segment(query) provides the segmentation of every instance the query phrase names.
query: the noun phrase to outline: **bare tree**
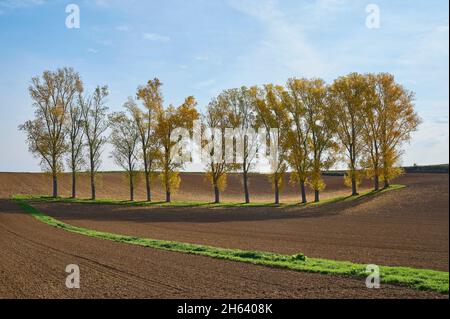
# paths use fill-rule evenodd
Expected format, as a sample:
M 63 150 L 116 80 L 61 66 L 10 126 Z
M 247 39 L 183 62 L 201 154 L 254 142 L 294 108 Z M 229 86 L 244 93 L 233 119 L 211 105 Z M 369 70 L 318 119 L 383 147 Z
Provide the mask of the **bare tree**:
M 69 157 L 67 161 L 72 174 L 72 198 L 76 198 L 77 194 L 76 195 L 77 174 L 82 168 L 85 163 L 83 151 L 84 138 L 83 123 L 83 118 L 81 110 L 81 106 L 74 102 L 72 102 L 69 107 L 68 116 L 67 128 L 67 132 L 69 143 Z
M 67 151 L 68 147 L 65 139 L 66 135 L 65 125 L 67 121 L 67 117 L 68 110 L 78 92 L 82 91 L 82 83 L 78 74 L 71 68 L 64 68 L 54 71 L 56 72 L 46 71 L 39 77 L 33 77 L 29 90 L 35 110 L 35 119 L 26 122 L 18 128 L 27 134 L 27 142 L 31 153 L 36 157 L 40 158 L 43 169 L 50 171 L 52 175 L 53 187 L 53 197 L 58 197 L 58 189 L 57 174 L 63 170 L 63 154 Z
M 230 112 L 229 117 L 229 121 L 232 127 L 235 131 L 234 137 L 236 146 L 236 152 L 239 156 L 240 168 L 242 172 L 244 191 L 244 195 L 245 203 L 250 203 L 249 185 L 249 172 L 253 169 L 259 143 L 259 137 L 255 134 L 256 124 L 256 113 L 254 100 L 251 94 L 250 89 L 244 86 L 238 89 L 232 89 L 224 91 L 221 96 L 229 105 Z
M 107 112 L 108 108 L 105 104 L 105 99 L 108 95 L 108 90 L 107 85 L 103 87 L 97 87 L 92 95 L 85 98 L 80 96 L 79 102 L 81 106 L 86 144 L 88 151 L 88 157 L 90 175 L 91 191 L 91 197 L 94 201 L 96 198 L 96 184 L 95 182 L 96 174 L 101 164 L 101 159 L 102 149 L 106 141 L 104 134 L 108 127 Z
M 130 201 L 134 201 L 134 180 L 136 176 L 136 171 L 138 160 L 137 147 L 139 136 L 139 132 L 135 124 L 133 119 L 128 118 L 124 112 L 110 114 L 109 118 L 110 126 L 112 130 L 110 137 L 110 142 L 113 146 L 112 157 L 115 163 L 125 169 L 129 181 L 130 197 Z

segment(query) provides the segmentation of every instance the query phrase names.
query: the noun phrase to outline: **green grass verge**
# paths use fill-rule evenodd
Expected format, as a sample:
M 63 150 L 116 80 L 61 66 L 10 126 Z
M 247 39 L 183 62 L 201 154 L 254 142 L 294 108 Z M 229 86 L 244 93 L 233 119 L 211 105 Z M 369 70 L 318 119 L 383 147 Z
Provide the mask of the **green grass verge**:
M 178 242 L 135 237 L 92 230 L 67 224 L 42 213 L 25 201 L 17 198 L 15 200 L 25 211 L 33 216 L 38 220 L 47 224 L 70 232 L 106 240 L 170 251 L 206 256 L 221 259 L 287 269 L 296 271 L 336 275 L 365 278 L 369 275 L 366 271 L 366 265 L 349 262 L 312 258 L 307 258 L 302 254 L 288 255 L 266 252 L 240 250 L 236 249 L 228 249 Z M 397 284 L 420 290 L 426 290 L 449 294 L 449 273 L 441 271 L 403 267 L 380 266 L 381 283 Z
M 152 206 L 159 207 L 236 207 L 300 207 L 315 206 L 325 204 L 354 200 L 379 194 L 390 191 L 407 187 L 403 185 L 392 185 L 388 188 L 379 190 L 380 191 L 368 191 L 356 196 L 341 196 L 323 200 L 319 202 L 311 202 L 304 204 L 279 204 L 259 202 L 250 203 L 230 202 L 216 203 L 196 201 L 175 201 L 170 203 L 164 202 L 133 201 L 125 200 L 103 199 L 98 199 L 94 200 L 88 199 L 55 197 L 46 196 L 24 195 L 15 195 L 11 198 L 19 200 L 30 200 L 40 202 L 53 202 L 72 203 L 87 204 L 110 205 L 116 205 L 144 207 L 150 207 Z

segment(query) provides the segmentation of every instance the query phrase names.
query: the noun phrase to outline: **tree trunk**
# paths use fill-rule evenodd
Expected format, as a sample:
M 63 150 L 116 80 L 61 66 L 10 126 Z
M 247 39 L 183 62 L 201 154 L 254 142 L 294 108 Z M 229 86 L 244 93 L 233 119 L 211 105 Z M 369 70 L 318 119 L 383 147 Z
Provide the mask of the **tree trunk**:
M 305 185 L 305 181 L 301 181 L 300 183 L 301 191 L 301 203 L 303 204 L 307 203 L 306 190 Z
M 76 198 L 76 173 L 74 169 L 72 172 L 72 198 Z
M 151 192 L 150 174 L 149 174 L 148 170 L 146 170 L 145 175 L 146 183 L 146 187 L 147 201 L 150 202 L 152 201 Z
M 52 176 L 53 184 L 53 196 L 54 198 L 58 197 L 58 187 L 57 176 L 56 172 L 53 172 Z
M 379 190 L 379 176 L 377 172 L 374 177 L 374 190 L 377 191 Z
M 357 191 L 357 186 L 356 179 L 354 175 L 354 172 L 352 172 L 352 176 L 351 180 L 352 184 L 352 196 L 355 196 L 359 195 Z
M 166 191 L 166 202 L 169 203 L 171 202 L 171 192 L 170 191 Z
M 147 156 L 147 154 L 144 147 L 143 155 L 144 157 L 144 169 L 145 175 L 146 189 L 147 201 L 150 202 L 152 201 L 151 192 L 151 186 L 150 175 L 149 162 Z
M 350 166 L 351 172 L 352 196 L 356 196 L 359 195 L 357 191 L 357 186 L 355 174 L 356 170 L 356 161 L 355 148 L 354 143 L 352 143 L 350 149 Z M 352 141 L 356 140 L 355 139 L 355 137 L 353 133 L 352 137 Z M 352 131 L 354 134 L 353 130 L 353 128 Z
M 316 203 L 320 202 L 320 192 L 319 190 L 315 190 L 315 201 Z
M 130 201 L 134 201 L 134 186 L 132 172 L 130 172 L 129 180 L 130 186 Z
M 243 176 L 244 185 L 245 201 L 246 204 L 250 203 L 249 193 L 248 186 L 248 176 L 247 172 L 244 171 Z
M 220 193 L 219 189 L 217 185 L 215 185 L 214 188 L 215 198 L 215 202 L 216 204 L 220 203 Z
M 389 179 L 387 177 L 389 173 L 388 166 L 388 164 L 386 160 L 384 160 L 383 163 L 383 171 L 384 175 L 383 179 L 384 183 L 384 188 L 388 188 L 390 185 Z
M 277 204 L 278 206 L 279 202 L 279 189 L 278 180 L 275 181 L 274 189 L 275 195 L 274 193 L 275 197 L 275 204 Z
M 91 199 L 94 200 L 96 199 L 96 192 L 95 179 L 94 172 L 91 171 L 90 175 L 91 191 Z

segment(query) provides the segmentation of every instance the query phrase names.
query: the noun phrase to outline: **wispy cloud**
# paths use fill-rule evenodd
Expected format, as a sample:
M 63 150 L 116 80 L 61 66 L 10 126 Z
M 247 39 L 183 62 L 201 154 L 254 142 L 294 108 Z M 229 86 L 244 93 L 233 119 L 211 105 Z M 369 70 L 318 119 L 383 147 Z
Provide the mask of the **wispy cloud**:
M 289 22 L 284 13 L 279 9 L 278 2 L 274 0 L 229 0 L 228 4 L 240 13 L 245 14 L 261 22 L 261 27 L 265 29 L 265 34 L 262 40 L 253 52 L 244 56 L 240 57 L 242 64 L 253 69 L 251 72 L 260 69 L 263 63 L 267 73 L 272 73 L 266 69 L 272 68 L 284 73 L 299 74 L 303 76 L 321 76 L 330 68 L 320 58 L 314 48 L 309 42 L 300 25 Z M 271 65 L 266 65 L 269 60 Z
M 94 54 L 98 53 L 98 50 L 91 48 L 89 48 L 88 51 L 89 53 L 93 53 Z
M 449 52 L 449 28 L 448 24 L 434 27 L 430 30 L 423 33 L 419 40 L 410 52 L 401 58 L 400 63 L 407 65 L 415 66 L 424 64 L 429 65 L 439 60 L 438 57 L 446 57 L 448 60 Z
M 93 1 L 95 5 L 100 7 L 107 8 L 110 6 L 110 2 L 107 0 L 95 0 Z
M 210 87 L 216 83 L 216 80 L 214 79 L 206 79 L 208 80 L 201 81 L 194 83 L 193 88 L 198 89 L 202 89 Z
M 34 6 L 41 5 L 45 4 L 47 2 L 44 0 L 0 0 L 0 8 L 11 9 L 23 8 L 28 7 Z
M 126 32 L 130 31 L 130 27 L 127 25 L 120 25 L 115 28 L 118 31 L 122 32 Z
M 314 5 L 318 10 L 334 11 L 339 10 L 345 9 L 349 5 L 349 1 L 347 0 L 317 0 Z
M 162 35 L 155 33 L 144 33 L 143 36 L 145 40 L 161 42 L 168 42 L 170 41 L 170 37 Z
M 199 55 L 195 57 L 195 60 L 200 61 L 205 61 L 209 60 L 209 56 L 207 55 Z

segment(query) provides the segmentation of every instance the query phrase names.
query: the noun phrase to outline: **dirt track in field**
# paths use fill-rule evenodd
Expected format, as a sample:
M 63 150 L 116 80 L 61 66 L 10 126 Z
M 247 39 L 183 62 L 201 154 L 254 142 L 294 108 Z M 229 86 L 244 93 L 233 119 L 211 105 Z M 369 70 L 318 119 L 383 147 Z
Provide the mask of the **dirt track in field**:
M 301 252 L 311 257 L 327 258 L 372 264 L 426 268 L 449 271 L 449 211 L 448 174 L 410 174 L 402 178 L 399 182 L 406 184 L 408 188 L 389 192 L 370 199 L 306 208 L 294 208 L 284 209 L 269 207 L 227 208 L 169 208 L 123 207 L 104 205 L 56 204 L 37 204 L 36 206 L 47 214 L 71 224 L 93 229 L 142 237 L 211 245 L 221 247 L 280 252 L 290 254 Z
M 184 254 L 168 252 L 95 239 L 53 228 L 36 220 L 21 211 L 17 205 L 6 200 L 0 200 L 0 298 L 189 298 L 375 298 L 449 298 L 447 296 L 429 292 L 422 292 L 396 286 L 385 285 L 379 290 L 371 290 L 366 288 L 363 280 L 344 278 L 325 275 L 301 273 Z M 68 290 L 65 286 L 66 274 L 64 270 L 68 264 L 79 264 L 81 275 L 81 289 Z

